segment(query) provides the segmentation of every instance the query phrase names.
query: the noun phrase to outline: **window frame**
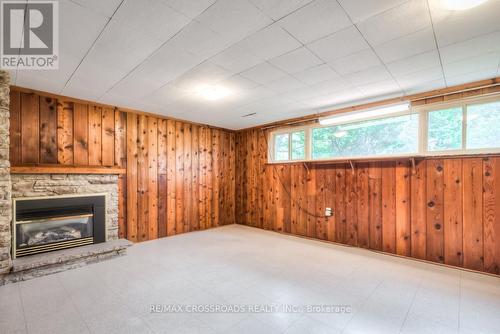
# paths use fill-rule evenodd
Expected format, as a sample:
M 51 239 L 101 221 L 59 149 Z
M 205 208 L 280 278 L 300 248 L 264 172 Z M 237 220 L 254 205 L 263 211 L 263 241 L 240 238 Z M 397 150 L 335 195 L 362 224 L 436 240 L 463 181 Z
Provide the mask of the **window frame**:
M 500 153 L 500 143 L 498 148 L 466 149 L 467 137 L 467 106 L 472 105 L 485 104 L 489 103 L 500 102 L 500 94 L 467 98 L 454 101 L 444 102 L 418 106 L 411 106 L 409 111 L 395 113 L 385 116 L 371 117 L 344 124 L 349 124 L 380 119 L 416 114 L 419 114 L 419 122 L 417 152 L 415 153 L 402 154 L 398 153 L 393 154 L 354 156 L 337 156 L 328 158 L 312 159 L 312 135 L 313 129 L 332 127 L 332 125 L 322 125 L 316 123 L 298 126 L 291 126 L 269 131 L 268 136 L 269 148 L 268 163 L 324 162 L 333 161 L 360 160 L 379 159 L 425 157 L 450 156 L 493 154 Z M 462 147 L 457 150 L 428 151 L 428 116 L 430 112 L 450 108 L 455 108 L 462 107 Z M 274 160 L 274 145 L 275 134 L 289 133 L 289 160 Z M 305 131 L 305 159 L 291 159 L 291 144 L 292 132 Z

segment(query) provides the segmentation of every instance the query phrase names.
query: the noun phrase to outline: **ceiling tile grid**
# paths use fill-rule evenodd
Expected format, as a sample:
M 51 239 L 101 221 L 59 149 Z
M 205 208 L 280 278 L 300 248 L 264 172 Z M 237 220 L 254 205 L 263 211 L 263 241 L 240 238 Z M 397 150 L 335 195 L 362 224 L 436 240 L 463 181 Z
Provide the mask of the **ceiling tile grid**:
M 60 67 L 59 71 L 10 71 L 14 84 L 36 89 L 127 107 L 179 118 L 237 129 L 372 100 L 430 90 L 500 75 L 500 0 L 489 0 L 484 4 L 466 11 L 451 11 L 444 8 L 441 0 L 148 0 L 141 1 L 126 0 L 75 0 L 61 2 Z M 222 86 L 231 93 L 226 98 L 216 101 L 204 100 L 199 91 L 204 86 Z

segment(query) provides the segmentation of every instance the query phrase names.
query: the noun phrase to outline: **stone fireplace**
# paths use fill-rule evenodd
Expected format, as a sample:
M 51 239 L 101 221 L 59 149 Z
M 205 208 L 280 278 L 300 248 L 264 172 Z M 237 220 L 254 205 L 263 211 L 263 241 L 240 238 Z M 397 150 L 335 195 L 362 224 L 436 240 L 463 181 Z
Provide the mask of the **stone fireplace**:
M 118 240 L 118 175 L 110 174 L 11 174 L 9 158 L 9 121 L 10 117 L 9 84 L 9 76 L 7 72 L 0 70 L 0 284 L 22 280 L 68 269 L 123 254 L 130 243 L 124 239 Z M 65 207 L 70 198 L 79 200 L 79 204 Z M 88 203 L 82 203 L 80 199 L 93 199 Z M 44 206 L 46 204 L 52 205 L 52 209 Z M 16 252 L 18 257 L 13 259 Z

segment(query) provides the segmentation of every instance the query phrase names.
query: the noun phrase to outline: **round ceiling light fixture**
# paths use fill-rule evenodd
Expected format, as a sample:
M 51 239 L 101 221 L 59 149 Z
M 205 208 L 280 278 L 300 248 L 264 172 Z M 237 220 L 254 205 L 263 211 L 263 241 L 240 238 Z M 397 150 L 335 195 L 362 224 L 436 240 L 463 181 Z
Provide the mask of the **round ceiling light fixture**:
M 221 86 L 213 85 L 204 85 L 198 88 L 198 93 L 203 97 L 208 100 L 214 101 L 219 100 L 230 95 L 231 95 L 231 91 L 225 87 Z
M 478 6 L 488 1 L 489 0 L 442 0 L 443 5 L 446 9 L 456 11 L 465 10 L 473 8 Z

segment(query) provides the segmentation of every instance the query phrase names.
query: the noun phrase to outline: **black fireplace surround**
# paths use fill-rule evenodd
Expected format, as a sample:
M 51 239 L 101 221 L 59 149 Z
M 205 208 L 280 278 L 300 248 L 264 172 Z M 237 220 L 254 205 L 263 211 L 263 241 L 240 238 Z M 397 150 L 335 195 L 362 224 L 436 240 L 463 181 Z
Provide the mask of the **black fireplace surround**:
M 105 242 L 105 195 L 90 195 L 88 196 L 61 197 L 34 199 L 22 199 L 16 201 L 14 227 L 15 239 L 13 255 L 17 257 L 67 248 Z

